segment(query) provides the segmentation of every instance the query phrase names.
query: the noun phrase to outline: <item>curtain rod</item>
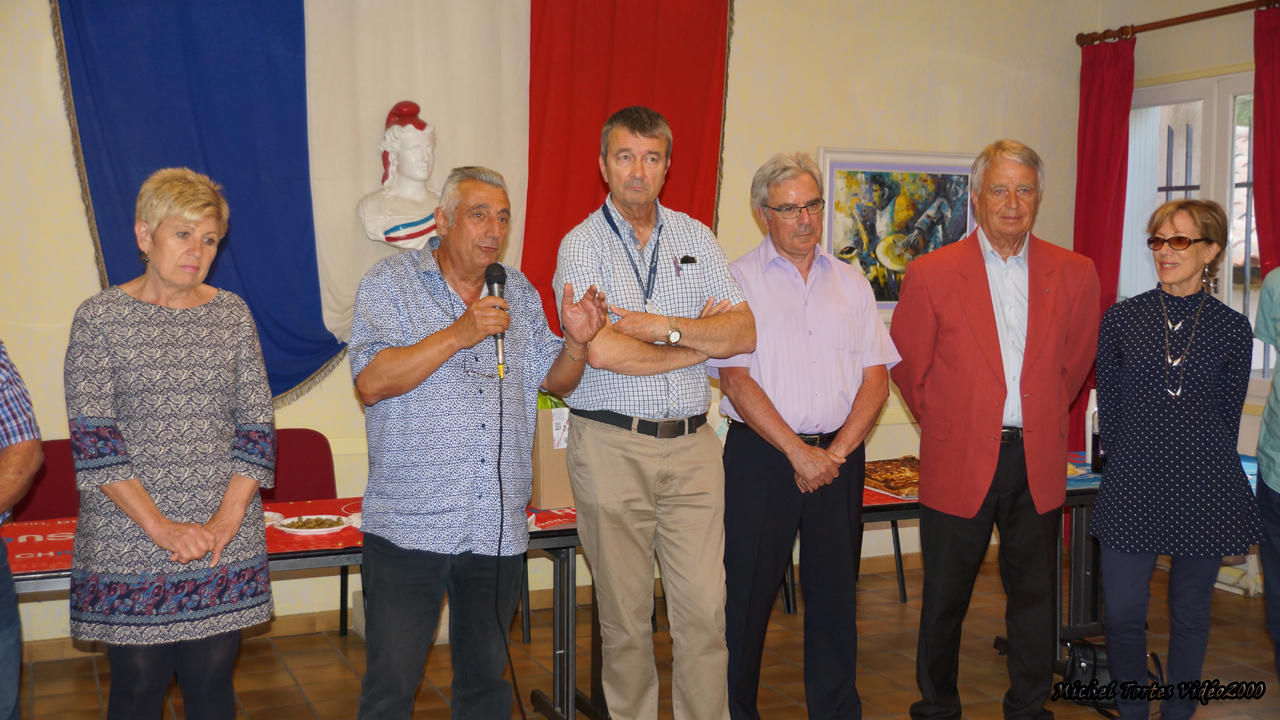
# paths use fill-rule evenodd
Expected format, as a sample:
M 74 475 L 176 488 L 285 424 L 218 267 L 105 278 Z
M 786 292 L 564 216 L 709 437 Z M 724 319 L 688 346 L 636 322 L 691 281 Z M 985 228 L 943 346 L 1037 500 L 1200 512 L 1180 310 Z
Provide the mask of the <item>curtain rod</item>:
M 1077 44 L 1081 47 L 1109 40 L 1133 38 L 1136 34 L 1246 11 L 1280 6 L 1280 0 L 1254 0 L 1222 7 L 1211 10 L 1139 25 L 1129 25 L 1113 30 L 1109 29 L 1102 32 L 1078 33 L 1075 39 Z

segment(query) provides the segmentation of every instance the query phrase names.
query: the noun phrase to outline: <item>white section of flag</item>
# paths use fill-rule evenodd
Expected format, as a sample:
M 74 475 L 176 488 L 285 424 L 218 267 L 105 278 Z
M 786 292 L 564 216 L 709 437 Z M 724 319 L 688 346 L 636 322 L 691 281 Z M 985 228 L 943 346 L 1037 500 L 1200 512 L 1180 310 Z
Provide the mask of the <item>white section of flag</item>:
M 429 186 L 438 192 L 452 167 L 480 164 L 504 175 L 514 216 L 502 262 L 518 266 L 523 236 L 528 168 L 528 98 L 530 35 L 529 0 L 468 0 L 461 2 L 306 0 L 308 126 L 312 191 L 321 292 L 325 324 L 341 340 L 348 341 L 355 293 L 363 273 L 380 259 L 396 252 L 394 248 L 367 239 L 354 210 L 361 197 L 379 188 L 383 169 L 379 148 L 387 113 L 398 101 L 411 100 L 422 106 L 421 117 L 436 128 L 435 166 Z

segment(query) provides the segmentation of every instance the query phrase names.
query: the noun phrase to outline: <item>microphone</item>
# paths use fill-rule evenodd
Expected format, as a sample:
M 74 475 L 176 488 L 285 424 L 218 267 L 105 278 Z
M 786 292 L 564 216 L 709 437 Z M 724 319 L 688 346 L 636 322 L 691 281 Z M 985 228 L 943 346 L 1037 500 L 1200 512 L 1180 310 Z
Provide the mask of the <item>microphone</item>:
M 506 273 L 505 269 L 500 263 L 494 262 L 487 267 L 485 273 L 485 282 L 490 295 L 499 298 L 503 298 L 505 291 Z M 504 377 L 505 371 L 504 344 L 505 332 L 499 332 L 496 337 L 496 348 L 498 373 L 500 378 Z

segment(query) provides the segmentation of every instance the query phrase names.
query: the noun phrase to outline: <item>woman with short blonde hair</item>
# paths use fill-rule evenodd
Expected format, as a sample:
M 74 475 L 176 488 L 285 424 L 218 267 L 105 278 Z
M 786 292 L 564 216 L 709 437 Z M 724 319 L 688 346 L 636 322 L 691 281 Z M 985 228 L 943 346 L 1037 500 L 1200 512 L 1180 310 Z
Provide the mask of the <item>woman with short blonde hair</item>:
M 236 714 L 232 675 L 241 629 L 270 620 L 272 607 L 259 488 L 274 484 L 275 440 L 271 398 L 257 332 L 249 310 L 241 298 L 203 283 L 227 228 L 229 210 L 218 183 L 185 167 L 159 170 L 143 184 L 137 202 L 135 233 L 144 272 L 139 277 L 89 298 L 76 311 L 65 363 L 65 391 L 81 506 L 72 561 L 71 630 L 75 639 L 107 643 L 113 676 L 107 718 L 160 718 L 165 694 L 176 673 L 188 718 L 230 720 Z

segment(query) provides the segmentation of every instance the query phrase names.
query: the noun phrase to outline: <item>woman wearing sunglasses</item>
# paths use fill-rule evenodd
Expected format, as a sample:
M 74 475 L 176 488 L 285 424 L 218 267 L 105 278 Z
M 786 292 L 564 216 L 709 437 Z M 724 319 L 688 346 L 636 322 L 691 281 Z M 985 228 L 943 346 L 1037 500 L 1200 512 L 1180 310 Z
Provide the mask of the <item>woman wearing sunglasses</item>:
M 1112 679 L 1148 685 L 1145 625 L 1152 574 L 1159 555 L 1173 556 L 1168 580 L 1169 627 L 1168 683 L 1199 680 L 1209 633 L 1211 596 L 1222 557 L 1246 553 L 1262 536 L 1257 506 L 1235 448 L 1251 365 L 1252 333 L 1248 320 L 1208 292 L 1227 245 L 1227 218 L 1219 204 L 1189 198 L 1163 204 L 1148 220 L 1149 244 L 1160 282 L 1155 289 L 1112 306 L 1103 317 L 1097 355 L 1097 384 L 1103 446 L 1109 458 L 1089 530 L 1102 544 L 1101 573 L 1107 645 Z M 1186 720 L 1196 711 L 1196 700 L 1175 698 L 1162 701 L 1162 720 Z M 1149 701 L 1117 699 L 1124 720 L 1149 717 Z

